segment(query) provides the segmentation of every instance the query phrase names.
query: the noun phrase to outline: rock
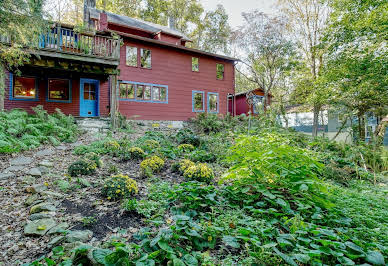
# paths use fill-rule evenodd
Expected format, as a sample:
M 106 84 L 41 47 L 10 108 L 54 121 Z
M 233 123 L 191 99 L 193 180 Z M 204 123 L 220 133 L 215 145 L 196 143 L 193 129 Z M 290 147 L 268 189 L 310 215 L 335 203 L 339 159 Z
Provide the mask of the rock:
M 38 168 L 33 168 L 29 170 L 28 174 L 32 176 L 36 176 L 40 177 L 42 174 L 41 170 Z
M 34 195 L 30 195 L 29 198 L 28 196 L 24 203 L 26 206 L 30 206 L 31 205 L 39 199 L 39 198 L 38 194 L 32 194 Z
M 38 168 L 42 174 L 46 174 L 49 173 L 49 168 L 48 168 L 44 166 L 42 166 L 38 167 Z
M 69 226 L 69 224 L 65 222 L 64 222 L 62 223 L 61 223 L 55 226 L 48 231 L 47 234 L 51 235 L 52 234 L 62 233 L 66 231 L 66 230 Z
M 47 244 L 49 249 L 50 248 L 51 248 L 56 246 L 63 242 L 65 238 L 64 236 L 58 236 L 56 237 L 55 237 Z
M 34 235 L 39 236 L 45 235 L 47 231 L 56 225 L 56 224 L 55 220 L 51 219 L 42 219 L 38 220 L 32 221 L 28 223 L 27 224 L 24 229 L 24 234 L 34 236 Z
M 28 175 L 26 176 L 24 176 L 22 180 L 23 183 L 28 184 L 34 184 L 36 180 L 36 178 L 32 176 Z
M 40 193 L 46 190 L 47 190 L 47 186 L 46 186 L 42 184 L 38 184 L 25 188 L 26 192 L 31 193 Z
M 35 214 L 31 214 L 28 219 L 32 221 L 37 220 L 43 219 L 52 218 L 52 215 L 49 213 L 33 213 Z
M 49 168 L 53 167 L 54 163 L 46 160 L 44 160 L 38 163 L 40 165 L 38 166 L 43 166 Z
M 7 168 L 3 171 L 8 173 L 11 172 L 17 172 L 22 170 L 26 167 L 22 166 L 11 166 Z
M 12 165 L 10 166 L 15 166 L 28 165 L 32 163 L 33 161 L 33 159 L 31 157 L 21 156 L 16 158 L 12 160 L 11 160 L 10 164 Z
M 94 233 L 89 230 L 86 230 L 82 231 L 70 231 L 66 236 L 66 242 L 70 243 L 79 242 L 85 242 L 92 238 L 93 234 Z
M 39 157 L 53 155 L 55 153 L 54 150 L 50 149 L 43 149 L 45 150 L 38 151 L 35 155 Z
M 56 198 L 60 198 L 63 197 L 63 194 L 55 192 L 49 191 L 44 191 L 40 193 L 43 196 Z
M 2 179 L 6 179 L 10 178 L 15 177 L 15 174 L 13 173 L 0 173 L 0 181 Z
M 56 149 L 64 151 L 65 150 L 67 150 L 67 147 L 64 145 L 59 145 L 61 146 L 57 146 Z
M 30 215 L 31 214 L 43 212 L 47 212 L 56 211 L 56 207 L 51 203 L 45 202 L 41 203 L 40 203 L 31 207 L 30 211 Z

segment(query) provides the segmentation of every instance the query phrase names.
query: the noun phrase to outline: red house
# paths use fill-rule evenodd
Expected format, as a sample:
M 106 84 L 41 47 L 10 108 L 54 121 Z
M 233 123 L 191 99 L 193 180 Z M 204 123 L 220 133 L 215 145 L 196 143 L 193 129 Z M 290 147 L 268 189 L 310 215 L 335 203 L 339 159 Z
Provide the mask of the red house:
M 104 117 L 117 111 L 126 116 L 144 120 L 168 120 L 183 121 L 195 116 L 199 112 L 225 114 L 229 111 L 228 96 L 234 94 L 234 63 L 237 59 L 189 48 L 184 45 L 191 40 L 183 34 L 172 28 L 98 10 L 92 6 L 85 9 L 85 21 L 94 28 L 89 32 L 78 32 L 70 25 L 56 24 L 39 37 L 39 47 L 31 58 L 30 62 L 21 68 L 21 76 L 16 75 L 10 72 L 8 76 L 8 89 L 5 96 L 5 109 L 23 108 L 31 112 L 31 107 L 41 105 L 51 113 L 58 107 L 65 113 L 78 117 Z
M 229 112 L 235 115 L 239 115 L 244 114 L 248 115 L 250 113 L 254 115 L 258 114 L 260 110 L 258 109 L 263 108 L 264 90 L 260 88 L 259 88 L 252 90 L 235 94 L 234 97 L 229 97 L 229 101 L 228 105 L 229 107 Z M 247 101 L 247 93 L 248 93 L 251 92 L 258 98 L 258 103 L 255 105 L 249 105 Z M 270 94 L 269 99 L 269 103 L 267 103 L 267 107 L 270 104 L 272 96 Z

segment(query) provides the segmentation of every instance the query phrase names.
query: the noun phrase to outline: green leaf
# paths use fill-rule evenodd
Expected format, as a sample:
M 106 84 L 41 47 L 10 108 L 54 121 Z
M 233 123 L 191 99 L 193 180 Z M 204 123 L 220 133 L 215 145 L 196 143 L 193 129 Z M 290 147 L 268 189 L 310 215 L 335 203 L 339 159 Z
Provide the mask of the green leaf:
M 347 241 L 346 243 L 345 241 L 345 245 L 351 249 L 360 253 L 364 253 L 363 249 L 357 245 L 351 242 Z
M 160 248 L 168 252 L 173 252 L 173 249 L 169 246 L 167 242 L 163 241 L 159 241 L 158 244 Z
M 281 257 L 284 261 L 293 266 L 298 266 L 293 259 L 289 256 L 281 252 L 276 248 L 274 247 L 273 249 L 277 255 Z
M 199 237 L 200 239 L 201 236 L 197 231 L 190 229 L 186 229 L 185 231 L 188 235 L 196 237 Z
M 189 254 L 186 254 L 183 258 L 186 264 L 190 266 L 194 266 L 198 265 L 199 262 L 198 261 L 195 257 Z
M 105 265 L 106 261 L 105 262 L 105 257 L 112 253 L 112 251 L 108 249 L 95 249 L 92 251 L 92 255 L 95 261 L 101 264 Z
M 236 238 L 232 236 L 226 235 L 225 237 L 224 235 L 222 239 L 225 244 L 226 245 L 230 246 L 234 248 L 239 248 L 240 246 L 240 244 L 239 244 L 237 239 Z
M 310 257 L 308 255 L 304 254 L 296 254 L 295 253 L 294 258 L 300 262 L 305 263 L 307 263 L 310 259 Z
M 307 191 L 308 190 L 308 186 L 305 184 L 301 184 L 299 188 L 300 191 Z
M 176 266 L 185 266 L 185 263 L 181 260 L 178 258 L 174 258 L 173 261 L 173 265 Z
M 383 255 L 378 251 L 369 251 L 366 256 L 366 261 L 375 265 L 385 265 L 385 261 Z
M 282 199 L 281 198 L 277 198 L 276 201 L 277 204 L 283 207 L 287 207 L 287 203 Z
M 55 261 L 52 260 L 48 258 L 43 259 L 45 260 L 48 266 L 51 266 L 56 265 Z
M 340 263 L 344 265 L 355 265 L 355 263 L 350 259 L 344 256 L 345 257 L 341 257 L 337 258 Z

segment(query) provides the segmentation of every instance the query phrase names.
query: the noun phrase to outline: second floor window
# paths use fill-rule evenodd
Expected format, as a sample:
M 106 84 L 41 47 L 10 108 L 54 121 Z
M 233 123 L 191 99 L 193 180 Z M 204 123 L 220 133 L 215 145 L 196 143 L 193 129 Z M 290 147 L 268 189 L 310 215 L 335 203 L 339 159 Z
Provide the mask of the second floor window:
M 219 80 L 223 80 L 224 78 L 224 65 L 222 64 L 217 64 L 216 68 L 217 72 L 217 79 Z
M 137 47 L 126 46 L 126 65 L 130 66 L 137 67 L 138 63 L 138 52 Z
M 151 50 L 147 49 L 141 48 L 141 52 L 140 57 L 141 66 L 142 68 L 146 68 L 150 69 L 152 65 L 151 64 Z
M 192 71 L 195 72 L 199 72 L 199 58 L 193 57 L 192 58 Z

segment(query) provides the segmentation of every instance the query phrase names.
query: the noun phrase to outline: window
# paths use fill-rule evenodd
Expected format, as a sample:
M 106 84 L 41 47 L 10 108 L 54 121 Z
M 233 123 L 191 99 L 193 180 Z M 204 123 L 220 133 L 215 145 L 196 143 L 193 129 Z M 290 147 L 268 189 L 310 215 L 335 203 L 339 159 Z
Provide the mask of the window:
M 204 112 L 204 92 L 200 91 L 193 91 L 192 94 L 192 98 L 193 112 Z
M 217 70 L 217 79 L 219 80 L 223 80 L 224 78 L 224 65 L 222 64 L 217 64 L 216 68 Z
M 218 113 L 219 108 L 219 104 L 218 93 L 208 93 L 208 112 L 211 113 Z
M 126 65 L 129 66 L 137 67 L 138 65 L 138 52 L 137 47 L 126 46 Z
M 150 69 L 151 67 L 151 50 L 147 49 L 141 48 L 141 59 L 140 57 L 141 66 L 142 68 L 146 68 Z
M 71 100 L 71 93 L 70 80 L 66 79 L 48 79 L 48 95 L 47 100 L 50 101 L 61 101 L 66 102 L 66 101 L 70 102 Z
M 134 82 L 127 82 L 121 81 L 119 84 L 119 92 L 120 100 L 136 101 L 149 102 L 153 102 L 168 103 L 168 86 L 162 85 L 150 84 L 146 84 Z
M 135 85 L 133 84 L 124 83 L 120 83 L 119 87 L 120 89 L 120 98 L 123 99 L 134 99 L 134 97 Z
M 92 83 L 84 83 L 83 98 L 85 100 L 96 100 L 96 84 Z
M 199 72 L 199 58 L 193 57 L 192 58 L 192 71 L 197 72 Z
M 14 77 L 13 82 L 13 86 L 11 86 L 12 90 L 12 97 L 15 99 L 33 100 L 37 100 L 37 82 L 36 78 L 32 77 Z
M 265 99 L 261 96 L 256 96 L 255 104 L 253 104 L 253 112 L 254 114 L 258 114 L 264 111 L 263 99 Z

